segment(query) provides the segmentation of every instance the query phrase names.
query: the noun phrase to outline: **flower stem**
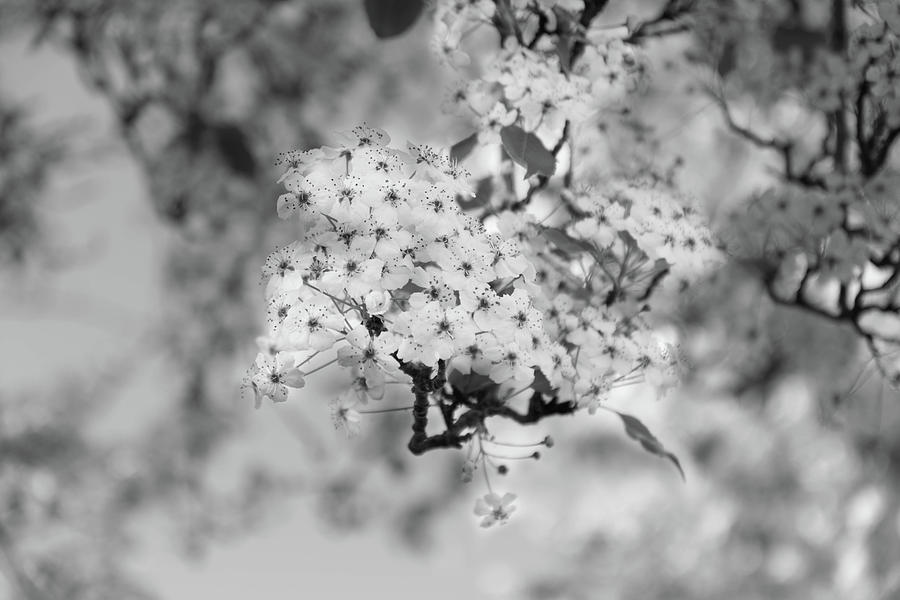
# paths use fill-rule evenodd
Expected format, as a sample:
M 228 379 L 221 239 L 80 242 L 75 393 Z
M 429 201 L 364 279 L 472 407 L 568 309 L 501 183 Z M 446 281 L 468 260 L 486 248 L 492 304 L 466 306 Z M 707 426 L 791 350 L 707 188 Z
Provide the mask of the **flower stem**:
M 308 376 L 338 361 L 338 358 L 335 358 L 323 364 L 310 371 L 304 373 L 304 376 Z
M 411 410 L 415 407 L 411 406 L 406 406 L 404 407 L 400 407 L 383 409 L 373 410 L 361 410 L 356 412 L 362 414 L 376 414 L 393 412 L 406 411 Z

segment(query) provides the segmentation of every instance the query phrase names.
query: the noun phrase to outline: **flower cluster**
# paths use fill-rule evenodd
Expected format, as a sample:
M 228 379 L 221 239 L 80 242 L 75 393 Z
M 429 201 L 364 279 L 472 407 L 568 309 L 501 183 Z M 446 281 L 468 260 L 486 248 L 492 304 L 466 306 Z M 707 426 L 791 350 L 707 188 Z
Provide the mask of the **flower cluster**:
M 496 142 L 501 128 L 517 122 L 526 131 L 559 132 L 566 122 L 579 123 L 591 116 L 602 102 L 608 102 L 611 95 L 629 88 L 644 70 L 635 51 L 622 41 L 627 29 L 622 27 L 609 31 L 579 31 L 575 15 L 581 3 L 538 2 L 512 1 L 500 16 L 491 2 L 448 2 L 439 5 L 437 32 L 433 46 L 442 61 L 458 69 L 469 65 L 471 59 L 460 49 L 464 36 L 494 18 L 508 23 L 518 34 L 505 36 L 503 46 L 493 55 L 484 56 L 481 77 L 461 82 L 450 96 L 449 108 L 466 116 L 474 114 L 479 122 L 479 138 L 482 143 Z M 575 65 L 569 44 L 578 43 L 585 58 Z M 572 30 L 572 37 L 561 43 L 559 37 L 545 34 L 568 29 Z
M 441 374 L 450 383 L 475 375 L 493 387 L 499 406 L 526 388 L 566 398 L 573 408 L 596 410 L 614 387 L 646 379 L 662 388 L 672 384 L 680 366 L 677 351 L 656 340 L 645 316 L 649 280 L 658 281 L 675 262 L 709 247 L 709 238 L 692 214 L 649 187 L 623 188 L 608 194 L 582 192 L 574 201 L 584 215 L 564 230 L 542 226 L 531 214 L 500 213 L 494 232 L 459 208 L 456 195 L 468 187 L 443 152 L 409 144 L 406 151 L 389 147 L 387 133 L 364 125 L 353 130 L 341 146 L 285 155 L 284 193 L 276 200 L 279 217 L 298 223 L 301 238 L 271 253 L 263 266 L 267 303 L 267 333 L 247 384 L 257 399 L 286 400 L 289 389 L 303 387 L 306 376 L 335 362 L 349 372 L 350 389 L 331 406 L 336 426 L 353 435 L 359 430 L 359 406 L 384 397 L 387 382 L 409 382 L 413 368 Z M 320 356 L 320 366 L 303 368 Z
M 898 183 L 898 176 L 890 172 L 884 172 L 865 182 L 855 175 L 830 179 L 830 189 L 809 189 L 794 187 L 767 190 L 757 195 L 747 211 L 735 216 L 748 232 L 743 235 L 762 239 L 737 239 L 731 248 L 738 256 L 763 258 L 776 261 L 791 260 L 815 270 L 818 280 L 834 280 L 847 283 L 868 273 L 880 262 L 887 268 L 892 250 L 900 241 L 900 211 L 893 199 L 893 191 Z M 747 221 L 754 224 L 747 229 Z
M 434 448 L 465 448 L 468 456 L 463 478 L 470 480 L 475 469 L 506 471 L 496 460 L 541 457 L 535 450 L 518 457 L 496 454 L 499 443 L 485 424 L 493 416 L 533 424 L 548 416 L 602 408 L 614 388 L 644 381 L 663 391 L 675 383 L 685 363 L 677 345 L 657 339 L 650 316 L 654 295 L 672 281 L 678 286 L 705 269 L 715 254 L 708 231 L 679 197 L 649 183 L 624 183 L 575 192 L 571 175 L 555 199 L 567 207 L 550 223 L 527 208 L 532 196 L 553 201 L 543 189 L 553 172 L 546 163 L 527 199 L 521 202 L 512 180 L 512 160 L 530 161 L 528 150 L 502 160 L 496 202 L 469 187 L 468 175 L 446 151 L 409 143 L 403 148 L 391 147 L 388 133 L 364 124 L 343 135 L 340 145 L 283 154 L 279 162 L 286 167 L 276 207 L 279 217 L 298 226 L 298 239 L 272 252 L 262 268 L 267 302 L 267 331 L 246 385 L 260 403 L 265 397 L 280 403 L 311 374 L 335 363 L 346 372 L 347 390 L 330 404 L 335 426 L 349 435 L 358 434 L 363 413 L 411 410 L 413 435 L 408 447 L 416 455 Z M 455 105 L 477 114 L 479 143 L 497 142 L 504 127 L 517 126 L 527 143 L 541 143 L 533 133 L 563 135 L 551 158 L 606 94 L 640 73 L 640 62 L 620 36 L 587 30 L 576 22 L 582 2 L 487 2 L 475 0 L 440 3 L 434 48 L 450 66 L 460 69 L 471 63 L 459 44 L 471 27 L 490 23 L 500 31 L 503 44 L 481 68 L 481 78 L 462 85 L 454 96 Z M 508 520 L 515 495 L 496 495 L 487 480 L 488 493 L 475 507 L 485 527 Z M 412 391 L 412 406 L 365 411 L 361 406 L 385 398 L 387 384 L 402 383 Z M 644 428 L 629 433 L 657 454 L 672 458 Z M 429 434 L 429 412 L 439 410 L 445 430 Z M 529 396 L 525 413 L 517 397 L 524 392 Z M 552 446 L 550 437 L 530 446 Z M 627 429 L 638 421 L 622 416 Z
M 846 56 L 829 52 L 818 53 L 810 66 L 806 88 L 806 96 L 811 105 L 819 110 L 830 111 L 838 110 L 842 102 L 854 97 L 860 87 L 866 87 L 873 98 L 878 98 L 879 109 L 885 116 L 885 125 L 891 128 L 900 127 L 900 44 L 900 28 L 890 22 L 896 12 L 896 5 L 889 7 L 887 2 L 879 6 L 880 18 L 861 25 L 853 31 Z
M 623 269 L 619 284 L 624 294 L 645 299 L 651 297 L 646 287 L 658 283 L 677 292 L 681 291 L 703 274 L 723 262 L 724 257 L 716 245 L 703 216 L 694 208 L 689 200 L 657 183 L 643 181 L 615 182 L 599 193 L 581 194 L 575 200 L 585 216 L 574 221 L 567 230 L 574 238 L 593 243 L 604 256 L 614 256 Z M 662 268 L 668 276 L 658 282 L 653 281 Z
M 900 127 L 900 29 L 894 16 L 897 12 L 896 5 L 890 8 L 889 3 L 882 3 L 879 8 L 883 20 L 860 26 L 854 33 L 848 62 L 848 69 L 855 80 L 865 81 L 873 98 L 877 98 L 886 119 L 886 125 L 891 128 Z
M 303 230 L 302 238 L 270 254 L 263 269 L 268 307 L 268 330 L 265 343 L 273 357 L 261 353 L 252 379 L 258 398 L 285 399 L 285 388 L 302 385 L 292 365 L 337 346 L 337 361 L 366 383 L 363 398 L 381 398 L 385 381 L 402 379 L 401 365 L 415 363 L 436 369 L 440 360 L 461 373 L 479 372 L 497 383 L 513 382 L 520 386 L 532 382 L 536 366 L 552 374 L 553 353 L 562 354 L 562 348 L 548 340 L 541 313 L 534 307 L 529 290 L 536 274 L 516 241 L 506 240 L 460 210 L 455 196 L 466 184 L 457 179 L 447 159 L 431 148 L 410 145 L 407 152 L 389 148 L 385 132 L 362 126 L 351 133 L 352 144 L 286 157 L 290 166 L 282 181 L 288 191 L 276 201 L 279 217 L 298 220 Z

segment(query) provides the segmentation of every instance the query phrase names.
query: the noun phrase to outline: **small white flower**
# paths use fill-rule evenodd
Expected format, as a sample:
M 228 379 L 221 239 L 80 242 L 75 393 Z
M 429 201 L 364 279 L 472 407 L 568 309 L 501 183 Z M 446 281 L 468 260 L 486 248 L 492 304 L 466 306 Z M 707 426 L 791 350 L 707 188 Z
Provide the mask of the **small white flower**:
M 477 499 L 474 510 L 474 514 L 483 518 L 480 524 L 482 527 L 487 528 L 497 523 L 501 524 L 505 524 L 516 507 L 512 505 L 517 497 L 514 493 L 506 493 L 502 497 L 492 492 L 487 494 L 482 498 Z
M 291 308 L 285 321 L 286 332 L 290 333 L 298 345 L 320 351 L 327 350 L 333 346 L 345 324 L 342 318 L 334 313 L 330 307 L 316 304 L 300 303 Z
M 255 394 L 255 407 L 259 408 L 263 399 L 269 398 L 274 402 L 285 402 L 288 397 L 288 388 L 302 388 L 305 384 L 303 373 L 298 369 L 294 367 L 294 358 L 286 352 L 280 352 L 273 356 L 265 353 L 259 353 L 255 363 L 255 368 L 249 378 L 249 384 Z
M 454 68 L 459 68 L 467 66 L 471 61 L 470 56 L 460 49 L 461 43 L 461 32 L 457 29 L 451 29 L 447 24 L 442 21 L 438 21 L 435 26 L 431 44 L 431 48 L 442 62 Z
M 343 432 L 348 438 L 358 435 L 360 428 L 361 415 L 355 408 L 356 404 L 356 400 L 348 394 L 344 394 L 332 400 L 329 405 L 335 429 Z
M 493 364 L 489 376 L 495 383 L 502 383 L 511 380 L 520 385 L 524 385 L 533 381 L 534 371 L 531 365 L 531 358 L 528 352 L 515 343 L 510 343 L 485 351 L 486 356 L 491 359 Z
M 369 388 L 374 390 L 383 389 L 386 374 L 396 377 L 400 375 L 399 367 L 392 354 L 396 350 L 398 345 L 394 336 L 386 332 L 374 338 L 363 325 L 355 328 L 347 334 L 348 345 L 341 347 L 338 351 L 338 359 L 340 364 L 344 366 L 358 366 L 361 370 Z
M 365 307 L 369 315 L 383 315 L 391 308 L 391 295 L 386 291 L 373 291 L 365 296 Z
M 599 407 L 608 400 L 609 394 L 612 388 L 612 381 L 608 375 L 604 374 L 587 379 L 581 379 L 575 383 L 574 389 L 579 406 L 588 408 L 589 414 L 595 414 Z
M 385 146 L 390 143 L 390 136 L 383 130 L 364 123 L 355 127 L 351 131 L 345 132 L 340 132 L 336 135 L 342 142 L 341 146 L 334 150 L 340 151 L 344 150 L 349 151 L 359 148 Z

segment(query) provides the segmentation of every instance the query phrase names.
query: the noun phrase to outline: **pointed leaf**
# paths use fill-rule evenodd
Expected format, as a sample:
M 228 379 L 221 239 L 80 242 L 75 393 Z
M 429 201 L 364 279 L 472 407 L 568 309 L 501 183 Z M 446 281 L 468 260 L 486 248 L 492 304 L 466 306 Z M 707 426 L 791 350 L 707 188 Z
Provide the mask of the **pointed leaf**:
M 477 144 L 478 136 L 476 132 L 451 146 L 450 157 L 453 162 L 461 162 L 470 154 Z
M 557 22 L 556 31 L 557 36 L 556 49 L 561 69 L 566 73 L 571 72 L 571 51 L 579 25 L 574 14 L 558 6 L 554 6 L 553 11 Z
M 625 427 L 626 434 L 631 438 L 639 442 L 646 451 L 661 457 L 666 458 L 672 462 L 678 470 L 683 480 L 685 480 L 685 475 L 678 459 L 675 455 L 665 449 L 664 447 L 641 421 L 634 417 L 617 411 L 613 411 L 621 418 Z
M 376 36 L 383 39 L 394 37 L 403 33 L 413 26 L 424 9 L 424 0 L 363 0 L 365 11 L 372 29 Z
M 562 70 L 566 73 L 570 73 L 571 53 L 571 43 L 570 36 L 562 34 L 558 36 L 556 46 L 557 57 Z
M 594 246 L 588 242 L 574 238 L 569 235 L 562 229 L 551 227 L 542 227 L 541 230 L 550 242 L 558 249 L 569 256 L 574 256 L 584 252 L 591 253 L 595 252 Z
M 526 178 L 536 174 L 544 175 L 548 177 L 552 176 L 556 168 L 556 160 L 553 154 L 546 149 L 538 137 L 532 133 L 527 132 L 514 124 L 501 129 L 501 142 L 506 152 L 512 160 L 526 169 Z

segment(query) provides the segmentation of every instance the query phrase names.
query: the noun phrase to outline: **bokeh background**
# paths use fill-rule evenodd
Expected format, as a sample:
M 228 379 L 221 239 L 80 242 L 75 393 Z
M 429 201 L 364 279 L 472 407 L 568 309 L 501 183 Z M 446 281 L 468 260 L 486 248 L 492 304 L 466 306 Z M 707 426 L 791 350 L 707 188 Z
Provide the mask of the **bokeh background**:
M 756 284 L 737 269 L 724 270 L 674 310 L 691 349 L 695 367 L 685 387 L 660 400 L 643 387 L 623 389 L 612 402 L 642 419 L 685 465 L 686 484 L 666 463 L 640 451 L 609 417 L 586 415 L 508 431 L 506 439 L 530 442 L 551 433 L 558 442 L 538 462 L 516 461 L 498 485 L 520 495 L 519 508 L 508 526 L 481 531 L 471 512 L 480 489 L 459 482 L 460 457 L 444 453 L 414 458 L 404 448 L 409 424 L 402 414 L 371 415 L 360 437 L 348 441 L 332 430 L 326 404 L 341 383 L 317 377 L 287 403 L 255 411 L 238 390 L 264 314 L 258 268 L 270 250 L 296 233 L 275 218 L 277 151 L 318 146 L 363 120 L 388 130 L 395 139 L 449 145 L 471 133 L 471 124 L 441 114 L 448 77 L 430 53 L 427 17 L 398 39 L 377 40 L 357 0 L 63 0 L 54 2 L 3 0 L 0 11 L 0 599 L 53 600 L 153 598 L 392 598 L 545 599 L 900 598 L 900 399 L 878 379 L 851 333 L 832 323 L 768 303 Z M 633 93 L 629 115 L 610 115 L 609 158 L 630 156 L 629 170 L 653 162 L 706 207 L 715 226 L 772 177 L 767 160 L 728 133 L 711 101 L 695 90 L 692 65 L 673 59 L 693 46 L 689 35 L 647 44 L 652 82 Z M 617 23 L 627 3 L 614 1 L 608 18 Z M 653 9 L 650 1 L 628 5 L 628 10 Z

